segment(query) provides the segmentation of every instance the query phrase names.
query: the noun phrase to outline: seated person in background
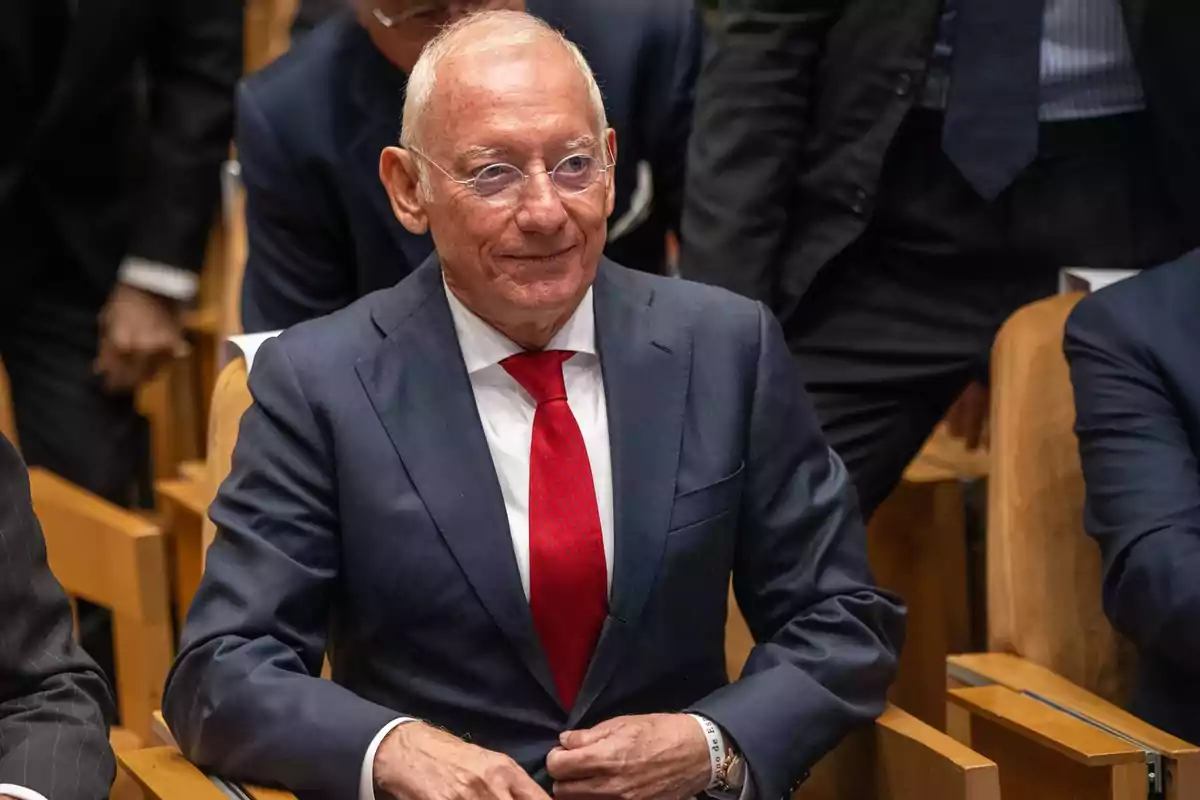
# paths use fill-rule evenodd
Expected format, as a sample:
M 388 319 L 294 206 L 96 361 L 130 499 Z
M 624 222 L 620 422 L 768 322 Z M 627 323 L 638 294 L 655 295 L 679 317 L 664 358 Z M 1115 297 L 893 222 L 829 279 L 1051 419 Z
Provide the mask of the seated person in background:
M 115 775 L 115 763 L 108 741 L 108 725 L 114 714 L 112 694 L 100 670 L 74 642 L 72 613 L 66 597 L 48 567 L 42 533 L 32 508 L 27 471 L 21 458 L 7 439 L 0 435 L 0 798 L 23 800 L 97 800 L 107 798 Z
M 189 759 L 233 777 L 278 783 L 306 797 L 503 798 L 610 796 L 683 799 L 713 786 L 735 792 L 750 785 L 760 798 L 778 798 L 851 729 L 881 712 L 903 634 L 903 605 L 871 584 L 861 520 L 845 469 L 821 436 L 777 324 L 763 306 L 717 289 L 627 270 L 601 256 L 615 192 L 610 166 L 618 149 L 595 80 L 578 50 L 547 25 L 521 12 L 499 11 L 475 15 L 447 29 L 414 67 L 404 110 L 404 149 L 387 148 L 380 168 L 397 217 L 411 232 L 431 231 L 438 252 L 404 281 L 263 344 L 249 380 L 254 403 L 242 420 L 232 471 L 210 510 L 218 530 L 165 693 L 166 719 Z M 723 644 L 730 577 L 757 641 L 740 681 L 727 683 Z M 333 681 L 318 678 L 328 651 Z
M 470 11 L 489 7 L 524 10 L 525 0 L 360 0 L 308 35 L 294 50 L 244 84 L 239 92 L 237 145 L 247 197 L 248 258 L 243 286 L 242 315 L 246 332 L 272 331 L 332 312 L 377 289 L 392 286 L 421 264 L 435 249 L 430 237 L 407 232 L 393 216 L 379 173 L 379 152 L 398 141 L 406 80 L 423 46 L 441 27 Z M 615 168 L 616 206 L 609 232 L 608 256 L 631 268 L 660 273 L 666 270 L 666 233 L 677 228 L 682 202 L 685 150 L 691 122 L 693 85 L 701 56 L 702 30 L 691 0 L 529 0 L 529 8 L 579 45 L 596 69 L 610 121 L 623 143 L 622 158 Z
M 1087 487 L 1086 530 L 1100 545 L 1103 558 L 1103 601 L 1109 620 L 1140 652 L 1133 711 L 1148 722 L 1193 743 L 1200 744 L 1200 250 L 1175 263 L 1149 271 L 1105 289 L 1081 301 L 1067 322 L 1065 347 L 1075 391 L 1080 452 Z

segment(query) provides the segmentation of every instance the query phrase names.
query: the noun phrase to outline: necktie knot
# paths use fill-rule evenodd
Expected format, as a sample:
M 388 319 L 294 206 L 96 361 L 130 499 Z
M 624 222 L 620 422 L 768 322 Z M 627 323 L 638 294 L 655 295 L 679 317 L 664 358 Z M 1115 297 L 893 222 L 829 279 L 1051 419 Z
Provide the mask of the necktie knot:
M 574 355 L 572 351 L 552 350 L 524 352 L 504 359 L 500 365 L 525 389 L 539 406 L 548 402 L 567 399 L 562 369 L 563 363 Z

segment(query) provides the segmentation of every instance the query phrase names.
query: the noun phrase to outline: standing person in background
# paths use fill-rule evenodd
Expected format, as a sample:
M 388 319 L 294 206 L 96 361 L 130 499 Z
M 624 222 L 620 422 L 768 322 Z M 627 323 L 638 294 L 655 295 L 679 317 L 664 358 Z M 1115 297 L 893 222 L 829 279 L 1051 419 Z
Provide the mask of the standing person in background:
M 112 696 L 100 671 L 72 640 L 73 622 L 67 598 L 48 567 L 44 540 L 32 507 L 27 471 L 11 443 L 0 435 L 0 800 L 102 800 L 107 797 L 115 775 L 115 764 L 108 740 L 108 726 L 114 712 Z
M 10 379 L 17 431 L 24 458 L 120 505 L 137 503 L 135 485 L 148 457 L 144 423 L 135 411 L 133 392 L 181 345 L 180 308 L 193 297 L 219 194 L 219 168 L 229 151 L 233 120 L 232 96 L 242 65 L 242 0 L 9 0 L 0 5 L 0 101 L 6 113 L 0 132 L 0 354 Z M 92 637 L 85 612 L 80 633 L 90 648 L 107 637 Z
M 728 0 L 717 12 L 714 51 L 698 87 L 696 127 L 690 148 L 682 275 L 726 287 L 768 303 L 783 323 L 830 442 L 848 464 L 868 515 L 886 497 L 933 428 L 972 379 L 982 379 L 995 330 L 1016 307 L 1056 291 L 1057 271 L 1064 266 L 1143 268 L 1170 260 L 1200 241 L 1200 69 L 1192 56 L 1200 38 L 1200 5 L 1186 0 L 917 0 L 905 3 L 847 0 L 797 6 L 780 0 Z M 986 390 L 974 383 L 956 410 L 968 438 L 977 440 L 986 410 Z
M 392 285 L 413 271 L 434 249 L 431 236 L 407 233 L 395 218 L 379 175 L 380 152 L 397 142 L 407 77 L 423 47 L 441 27 L 479 9 L 525 10 L 525 0 L 360 0 L 328 21 L 268 69 L 248 80 L 239 91 L 237 144 L 247 196 L 248 258 L 243 287 L 242 318 L 247 332 L 275 330 L 337 310 L 369 292 Z M 527 8 L 577 43 L 596 70 L 610 120 L 623 145 L 616 164 L 617 206 L 609 227 L 608 256 L 628 267 L 658 274 L 666 270 L 666 233 L 678 229 L 695 77 L 701 60 L 702 28 L 692 0 L 530 0 Z

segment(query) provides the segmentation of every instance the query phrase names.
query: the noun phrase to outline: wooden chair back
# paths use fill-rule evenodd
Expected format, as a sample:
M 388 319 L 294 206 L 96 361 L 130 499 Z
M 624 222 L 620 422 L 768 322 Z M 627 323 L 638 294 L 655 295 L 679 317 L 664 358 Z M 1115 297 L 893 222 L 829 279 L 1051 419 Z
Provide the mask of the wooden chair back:
M 245 359 L 240 357 L 227 364 L 218 377 L 210 410 L 207 465 L 209 482 L 212 487 L 218 487 L 229 473 L 239 430 L 241 418 L 252 402 L 248 384 L 248 371 Z M 205 516 L 202 532 L 202 545 L 205 552 L 212 542 L 216 532 L 215 525 Z
M 1082 294 L 1069 294 L 1038 301 L 1017 311 L 1004 325 L 994 345 L 992 359 L 991 460 L 988 506 L 988 622 L 990 651 L 1016 653 L 1121 706 L 1128 697 L 1133 661 L 1132 648 L 1111 629 L 1101 606 L 1101 561 L 1097 546 L 1086 536 L 1083 525 L 1084 485 L 1075 435 L 1073 394 L 1062 346 L 1065 321 Z
M 12 404 L 11 392 L 7 374 L 1 361 L 0 363 L 0 435 L 4 436 L 19 449 L 19 444 L 17 436 Z
M 122 725 L 145 742 L 151 741 L 152 713 L 161 706 L 162 691 L 173 656 L 173 639 L 164 536 L 156 525 L 140 516 L 113 505 L 39 468 L 29 470 L 34 509 L 43 529 L 51 569 L 68 594 L 110 609 L 113 619 L 116 677 Z
M 290 27 L 297 8 L 297 0 L 248 0 L 245 12 L 244 68 L 247 75 L 257 71 L 286 52 L 290 44 Z

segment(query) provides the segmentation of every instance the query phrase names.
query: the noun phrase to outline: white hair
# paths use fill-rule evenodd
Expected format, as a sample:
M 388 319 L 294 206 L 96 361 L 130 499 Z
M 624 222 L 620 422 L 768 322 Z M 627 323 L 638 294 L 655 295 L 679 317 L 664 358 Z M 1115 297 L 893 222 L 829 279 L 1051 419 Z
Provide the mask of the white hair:
M 435 89 L 436 75 L 442 63 L 450 58 L 497 49 L 529 46 L 546 41 L 558 43 L 565 49 L 585 80 L 596 121 L 598 140 L 603 140 L 608 124 L 601 91 L 591 69 L 579 48 L 546 22 L 526 12 L 496 10 L 476 12 L 446 27 L 424 47 L 408 79 L 402 122 L 401 143 L 405 148 L 423 149 L 424 133 L 423 128 L 424 118 Z M 418 158 L 416 162 L 422 187 L 427 185 L 425 160 Z

